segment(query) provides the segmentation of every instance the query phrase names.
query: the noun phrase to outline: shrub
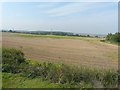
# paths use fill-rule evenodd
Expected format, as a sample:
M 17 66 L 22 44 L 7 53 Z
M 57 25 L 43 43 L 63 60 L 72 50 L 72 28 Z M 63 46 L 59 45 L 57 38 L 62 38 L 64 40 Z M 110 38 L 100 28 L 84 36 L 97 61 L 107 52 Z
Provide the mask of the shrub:
M 9 72 L 16 73 L 18 69 L 18 67 L 21 63 L 25 62 L 25 60 L 23 52 L 22 52 L 19 50 L 13 49 L 9 49 L 3 48 L 2 51 L 2 71 L 5 72 Z
M 112 42 L 112 43 L 116 43 L 120 44 L 120 33 L 118 32 L 114 34 L 109 33 L 106 38 L 106 40 Z
M 102 84 L 103 82 L 104 87 L 112 87 L 110 88 L 114 87 L 117 87 L 118 83 L 118 73 L 116 72 L 114 72 L 110 70 L 108 72 L 107 70 L 103 77 Z

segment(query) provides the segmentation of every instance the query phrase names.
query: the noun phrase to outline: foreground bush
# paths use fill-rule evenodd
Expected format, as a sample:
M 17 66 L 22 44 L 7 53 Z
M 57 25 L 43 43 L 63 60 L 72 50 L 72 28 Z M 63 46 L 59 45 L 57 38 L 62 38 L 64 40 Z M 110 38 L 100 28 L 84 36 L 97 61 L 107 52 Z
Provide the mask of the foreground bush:
M 42 78 L 44 80 L 48 80 L 53 83 L 56 83 L 69 86 L 80 86 L 84 87 L 84 84 L 87 87 L 86 85 L 88 85 L 88 87 L 117 87 L 118 79 L 118 72 L 111 70 L 101 71 L 103 70 L 93 70 L 86 68 L 80 68 L 64 65 L 66 64 L 60 64 L 46 63 L 37 63 L 33 64 L 24 59 L 24 55 L 21 51 L 13 49 L 3 49 L 3 72 L 19 73 L 22 76 L 29 78 Z
M 21 50 L 11 49 L 7 49 L 3 48 L 2 51 L 2 71 L 6 72 L 10 72 L 15 73 L 17 72 L 20 64 L 24 62 L 25 62 L 25 60 L 23 52 L 19 51 Z

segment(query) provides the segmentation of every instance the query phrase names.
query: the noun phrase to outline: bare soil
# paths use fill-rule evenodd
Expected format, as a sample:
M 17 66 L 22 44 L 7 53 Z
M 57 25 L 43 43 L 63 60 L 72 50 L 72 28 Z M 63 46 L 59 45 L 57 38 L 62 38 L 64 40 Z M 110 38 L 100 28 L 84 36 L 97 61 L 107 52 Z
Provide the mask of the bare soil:
M 92 39 L 94 38 L 88 40 L 82 39 L 62 39 L 44 38 L 29 38 L 17 36 L 17 34 L 9 33 L 3 33 L 2 36 L 2 43 L 3 47 L 20 49 L 24 52 L 26 57 L 29 59 L 36 60 L 41 62 L 43 61 L 47 61 L 57 63 L 63 63 L 71 65 L 81 66 L 85 66 L 90 68 L 94 68 L 111 69 L 118 69 L 118 46 L 102 42 L 98 41 L 100 40 Z

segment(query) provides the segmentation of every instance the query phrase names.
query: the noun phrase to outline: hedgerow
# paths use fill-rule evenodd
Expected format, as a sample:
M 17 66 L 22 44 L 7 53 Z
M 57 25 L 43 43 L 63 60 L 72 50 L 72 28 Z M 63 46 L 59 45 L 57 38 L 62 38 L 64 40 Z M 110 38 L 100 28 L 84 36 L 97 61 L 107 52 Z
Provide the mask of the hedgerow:
M 70 66 L 63 64 L 56 64 L 48 62 L 32 64 L 28 62 L 29 61 L 25 59 L 23 52 L 19 51 L 21 50 L 11 49 L 5 49 L 5 47 L 2 51 L 2 59 L 3 57 L 2 66 L 2 71 L 5 72 L 14 73 L 18 73 L 22 76 L 30 78 L 39 78 L 39 77 L 43 79 L 44 80 L 48 80 L 53 83 L 57 83 L 60 84 L 73 86 L 90 85 L 92 87 L 117 87 L 118 82 L 118 78 L 119 74 L 117 71 L 111 70 L 100 70 L 94 69 L 94 70 L 86 68 L 78 68 L 74 66 Z

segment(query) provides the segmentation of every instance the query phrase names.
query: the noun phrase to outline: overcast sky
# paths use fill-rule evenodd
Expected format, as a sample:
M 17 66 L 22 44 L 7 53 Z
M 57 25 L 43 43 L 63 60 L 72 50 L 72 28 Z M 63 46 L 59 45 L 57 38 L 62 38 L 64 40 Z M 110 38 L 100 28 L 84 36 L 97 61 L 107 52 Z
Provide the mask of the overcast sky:
M 114 33 L 118 31 L 118 3 L 116 2 L 102 2 L 104 3 L 96 2 L 83 2 L 85 3 L 79 2 L 55 2 L 20 2 L 22 3 L 16 2 L 11 2 L 9 3 L 3 3 L 2 6 L 2 29 L 12 29 L 14 28 L 16 30 L 39 30 L 44 31 L 44 30 L 63 31 L 74 32 L 78 33 L 82 33 L 101 34 Z

